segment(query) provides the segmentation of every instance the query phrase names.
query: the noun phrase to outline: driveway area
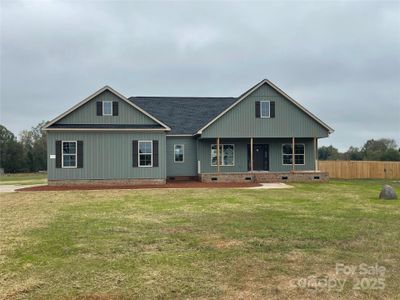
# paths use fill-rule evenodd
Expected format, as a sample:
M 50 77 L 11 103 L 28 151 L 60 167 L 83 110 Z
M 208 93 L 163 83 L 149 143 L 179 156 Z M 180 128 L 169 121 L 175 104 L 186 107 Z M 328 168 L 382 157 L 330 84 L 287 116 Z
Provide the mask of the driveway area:
M 44 184 L 37 185 L 39 184 L 34 184 L 36 185 L 0 185 L 0 193 L 5 193 L 14 192 L 18 189 L 25 188 L 29 188 L 38 186 L 42 186 Z

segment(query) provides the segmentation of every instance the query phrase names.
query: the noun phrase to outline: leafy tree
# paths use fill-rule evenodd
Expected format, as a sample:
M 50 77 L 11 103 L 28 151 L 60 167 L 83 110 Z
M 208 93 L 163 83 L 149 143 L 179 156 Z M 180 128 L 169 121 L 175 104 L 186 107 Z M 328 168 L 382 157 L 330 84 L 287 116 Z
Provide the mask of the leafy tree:
M 0 124 L 0 167 L 4 169 L 4 171 L 8 173 L 19 172 L 23 170 L 24 161 L 23 160 L 23 150 L 22 146 L 16 139 L 13 133 L 8 130 L 7 128 Z
M 47 123 L 43 121 L 37 125 L 29 130 L 25 130 L 20 133 L 20 140 L 24 150 L 24 158 L 26 167 L 30 171 L 47 170 L 47 160 L 46 158 L 47 152 L 46 134 L 41 128 Z
M 383 139 L 376 140 L 372 139 L 367 141 L 364 145 L 362 149 L 363 157 L 364 160 L 374 160 L 376 161 L 383 160 L 383 158 L 387 158 L 394 157 L 395 159 L 396 155 L 393 150 L 397 151 L 396 150 L 397 146 L 396 142 L 392 139 L 387 139 L 383 138 Z
M 395 149 L 388 149 L 382 154 L 380 160 L 385 161 L 400 161 L 400 151 Z
M 336 160 L 340 158 L 340 154 L 337 148 L 336 148 L 331 145 L 329 146 L 323 146 L 318 149 L 318 159 L 321 160 Z
M 356 147 L 350 146 L 348 150 L 344 153 L 343 154 L 343 159 L 346 160 L 363 160 L 363 153 Z

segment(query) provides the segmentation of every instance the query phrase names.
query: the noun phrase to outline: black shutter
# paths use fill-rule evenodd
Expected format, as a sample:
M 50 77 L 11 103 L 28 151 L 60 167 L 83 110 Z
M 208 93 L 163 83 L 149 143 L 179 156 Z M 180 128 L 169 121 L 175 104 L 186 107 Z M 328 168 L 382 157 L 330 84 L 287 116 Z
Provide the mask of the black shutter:
M 260 101 L 256 101 L 255 104 L 255 116 L 256 118 L 260 118 Z
M 77 141 L 77 168 L 83 168 L 83 141 Z
M 118 103 L 119 105 L 118 101 L 113 101 L 113 116 L 118 116 L 119 112 L 118 108 L 119 110 Z
M 159 165 L 159 157 L 158 144 L 158 140 L 154 140 L 153 143 L 153 167 L 158 167 Z
M 56 154 L 56 168 L 61 168 L 62 166 L 62 149 L 61 144 L 62 142 L 58 140 L 58 142 L 57 140 L 55 144 Z
M 270 104 L 270 118 L 275 118 L 275 101 L 271 101 Z
M 102 111 L 102 103 L 101 101 L 97 101 L 96 104 L 96 108 L 97 116 L 102 116 L 103 112 Z
M 132 145 L 133 145 L 132 158 L 133 163 L 133 167 L 138 167 L 138 142 L 137 140 L 133 140 Z

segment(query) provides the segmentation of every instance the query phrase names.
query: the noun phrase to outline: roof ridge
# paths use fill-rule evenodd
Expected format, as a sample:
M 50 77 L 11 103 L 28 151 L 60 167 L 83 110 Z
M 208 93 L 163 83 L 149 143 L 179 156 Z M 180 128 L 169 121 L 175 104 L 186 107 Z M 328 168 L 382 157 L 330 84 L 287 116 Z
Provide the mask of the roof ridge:
M 237 99 L 237 97 L 229 97 L 209 96 L 211 97 L 203 96 L 130 96 L 129 99 L 134 98 L 168 98 L 183 99 L 187 98 L 198 99 Z

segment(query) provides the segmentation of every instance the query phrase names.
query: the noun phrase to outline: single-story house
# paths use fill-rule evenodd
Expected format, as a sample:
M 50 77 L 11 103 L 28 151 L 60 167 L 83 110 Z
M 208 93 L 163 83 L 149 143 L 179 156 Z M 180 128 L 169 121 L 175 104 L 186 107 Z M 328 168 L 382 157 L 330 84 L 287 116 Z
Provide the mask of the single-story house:
M 127 98 L 107 85 L 48 123 L 43 129 L 47 131 L 48 163 L 48 184 L 94 183 L 111 184 L 136 184 L 165 183 L 167 179 L 176 180 L 186 178 L 197 178 L 204 182 L 251 181 L 321 181 L 327 179 L 327 174 L 318 171 L 317 156 L 317 143 L 319 138 L 328 137 L 334 130 L 268 80 L 263 80 L 238 97 L 150 97 L 136 96 Z

